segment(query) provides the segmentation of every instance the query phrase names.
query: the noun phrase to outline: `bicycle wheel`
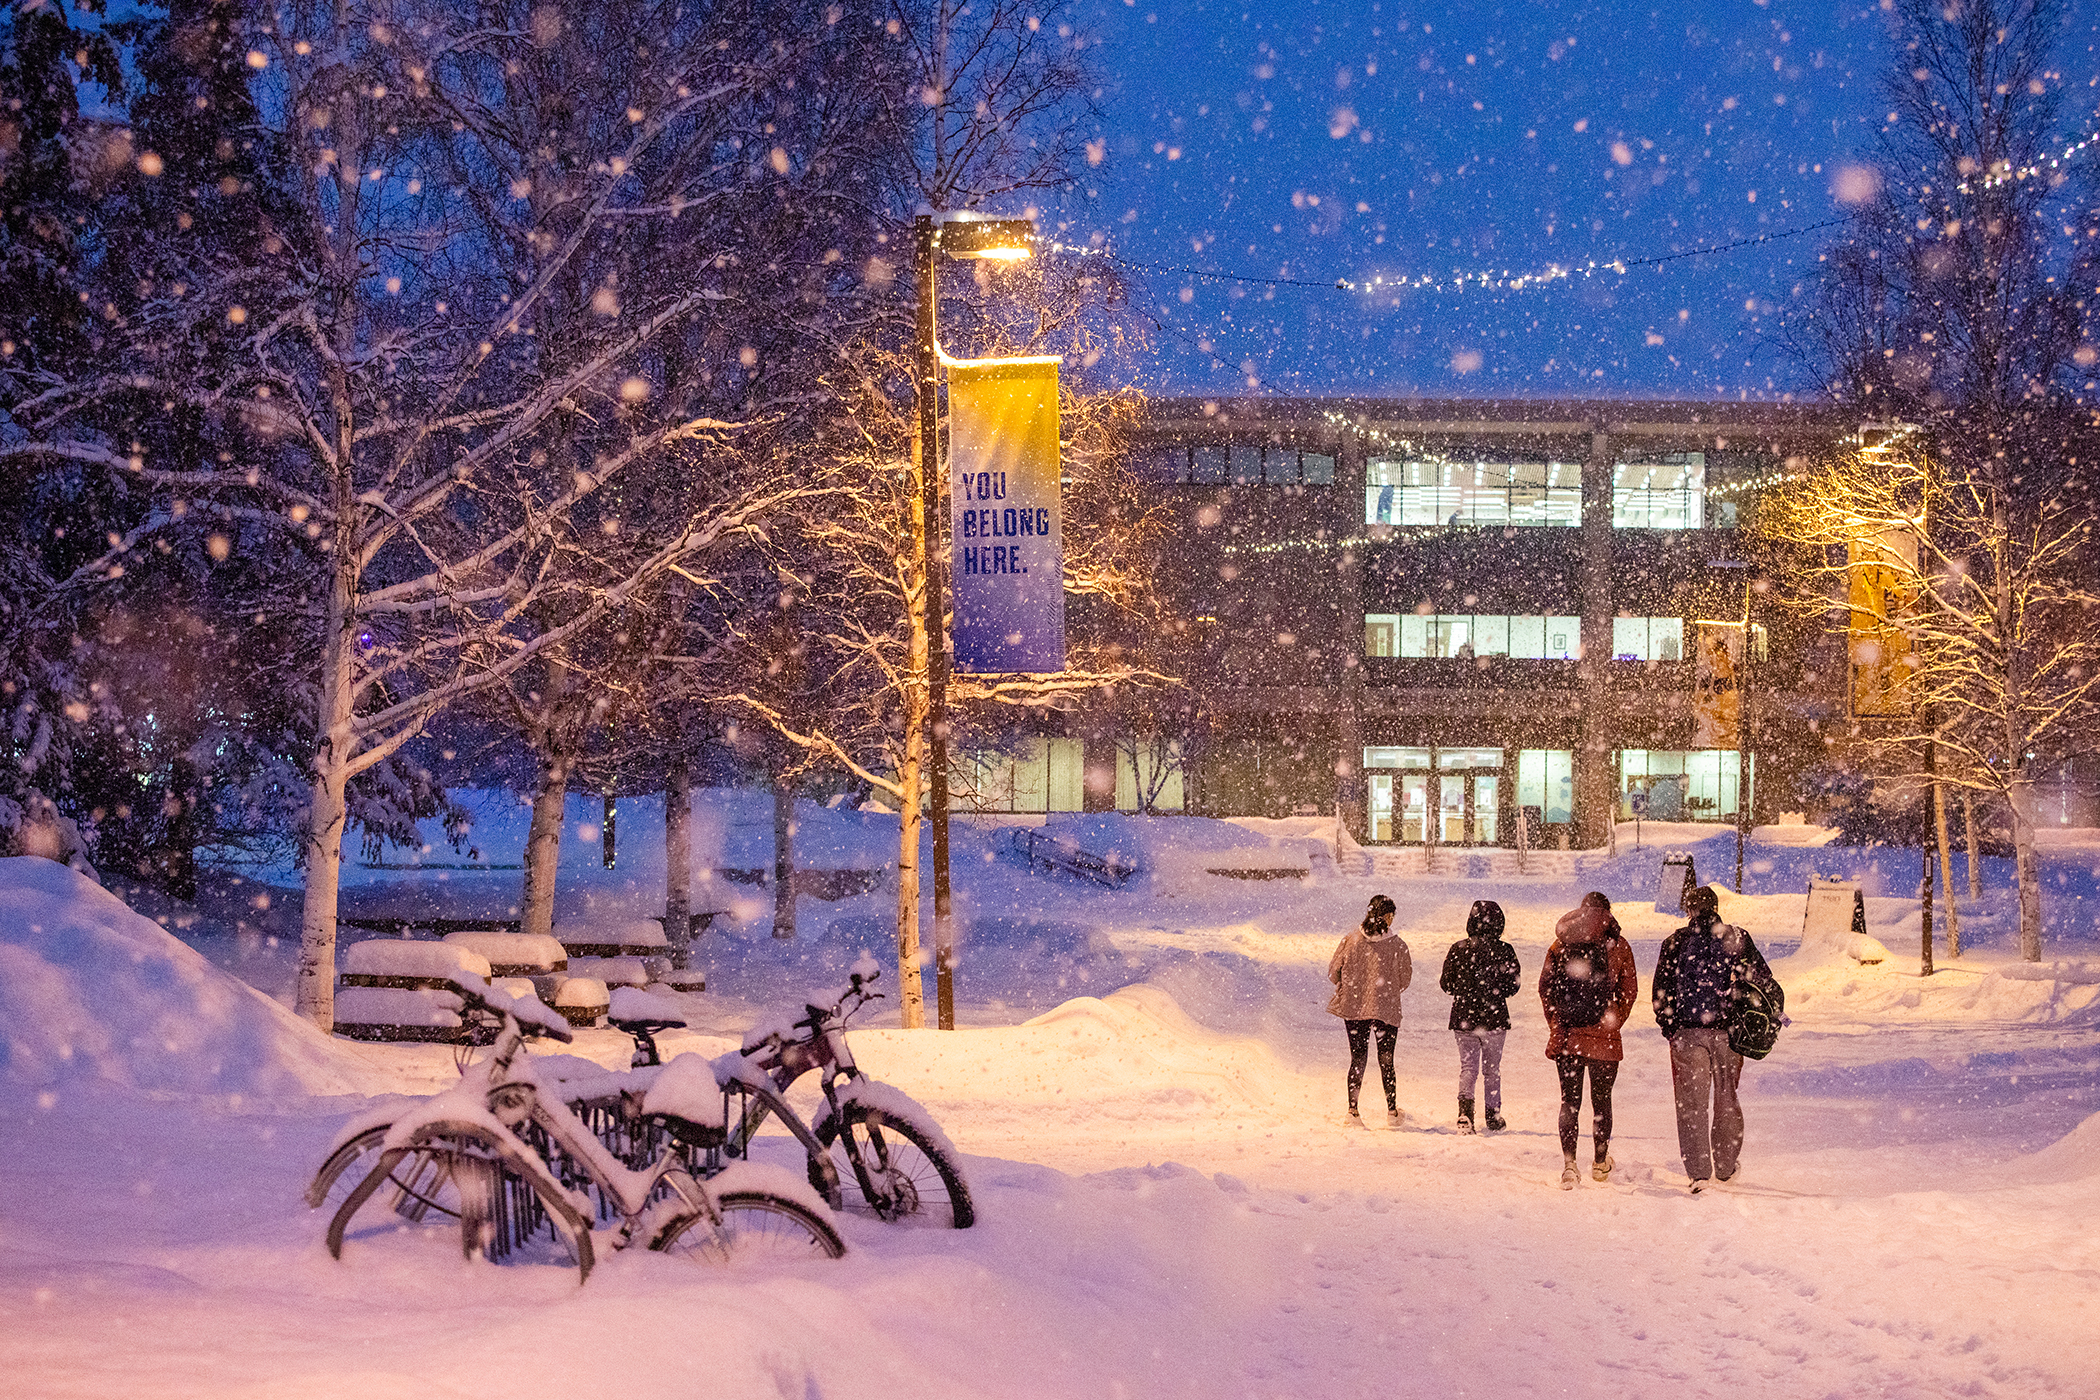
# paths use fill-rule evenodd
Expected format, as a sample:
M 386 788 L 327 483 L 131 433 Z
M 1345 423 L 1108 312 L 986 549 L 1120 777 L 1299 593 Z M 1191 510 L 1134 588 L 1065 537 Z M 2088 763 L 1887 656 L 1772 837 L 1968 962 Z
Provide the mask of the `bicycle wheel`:
M 332 1214 L 344 1197 L 359 1184 L 375 1162 L 391 1124 L 381 1124 L 359 1133 L 332 1153 L 317 1172 L 305 1194 L 305 1199 L 311 1208 L 326 1208 Z
M 795 1201 L 761 1191 L 729 1191 L 714 1197 L 720 1220 L 718 1225 L 702 1213 L 691 1213 L 674 1220 L 651 1245 L 652 1249 L 712 1265 L 749 1266 L 841 1257 L 845 1245 L 831 1224 Z
M 844 1169 L 840 1173 L 846 1208 L 867 1211 L 886 1221 L 909 1222 L 939 1227 L 968 1228 L 974 1223 L 974 1205 L 960 1168 L 943 1149 L 910 1124 L 879 1110 L 852 1103 L 846 1107 L 843 1133 L 837 1118 L 828 1118 L 814 1130 L 821 1143 L 845 1155 Z M 811 1172 L 813 1183 L 821 1173 L 813 1162 Z
M 419 1133 L 409 1146 L 382 1151 L 355 1187 L 342 1194 L 328 1231 L 329 1251 L 339 1259 L 346 1239 L 368 1242 L 399 1234 L 453 1235 L 467 1257 L 500 1261 L 516 1255 L 530 1261 L 575 1263 L 586 1278 L 593 1262 L 588 1224 L 569 1205 L 543 1166 L 536 1172 L 498 1141 L 472 1125 L 440 1125 Z

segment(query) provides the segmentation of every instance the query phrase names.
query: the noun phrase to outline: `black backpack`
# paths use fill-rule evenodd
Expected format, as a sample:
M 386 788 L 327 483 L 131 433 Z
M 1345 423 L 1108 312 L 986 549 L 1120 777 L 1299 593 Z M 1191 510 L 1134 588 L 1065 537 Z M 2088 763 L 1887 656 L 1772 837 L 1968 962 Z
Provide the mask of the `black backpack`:
M 1564 945 L 1551 957 L 1547 991 L 1548 998 L 1560 1026 L 1571 1029 L 1589 1028 L 1600 1024 L 1611 1004 L 1614 982 L 1610 967 L 1611 938 L 1607 937 L 1594 944 L 1584 944 L 1572 949 Z
M 1776 979 L 1739 971 L 1732 992 L 1732 1003 L 1728 1021 L 1729 1043 L 1732 1052 L 1749 1059 L 1762 1059 L 1773 1049 L 1784 1021 L 1784 993 Z

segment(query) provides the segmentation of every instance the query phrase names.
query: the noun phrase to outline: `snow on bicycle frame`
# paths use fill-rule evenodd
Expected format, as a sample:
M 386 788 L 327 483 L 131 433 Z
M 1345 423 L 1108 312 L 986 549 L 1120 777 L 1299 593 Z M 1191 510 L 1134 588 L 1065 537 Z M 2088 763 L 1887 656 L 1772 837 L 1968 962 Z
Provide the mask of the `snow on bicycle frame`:
M 954 1147 L 923 1107 L 895 1087 L 866 1078 L 856 1064 L 846 1037 L 847 1022 L 864 1005 L 883 996 L 867 986 L 880 976 L 880 967 L 865 953 L 852 967 L 849 988 L 828 1000 L 821 993 L 806 999 L 800 1018 L 775 1017 L 748 1031 L 742 1051 L 715 1061 L 716 1073 L 727 1091 L 744 1094 L 745 1102 L 721 1151 L 730 1156 L 746 1156 L 767 1114 L 773 1114 L 806 1150 L 811 1183 L 836 1210 L 844 1205 L 843 1181 L 830 1149 L 834 1140 L 840 1142 L 862 1200 L 881 1218 L 891 1220 L 940 1214 L 930 1191 L 949 1202 L 949 1224 L 966 1229 L 974 1220 L 974 1209 Z M 814 1122 L 806 1124 L 784 1096 L 794 1082 L 813 1070 L 819 1072 L 823 1104 Z M 912 1158 L 916 1165 L 900 1165 L 901 1158 Z
M 414 1162 L 414 1172 L 466 1173 L 460 1192 L 461 1243 L 469 1255 L 508 1251 L 514 1239 L 498 1237 L 502 1177 L 509 1176 L 528 1189 L 571 1252 L 585 1280 L 595 1259 L 592 1224 L 606 1205 L 620 1218 L 609 1239 L 615 1250 L 640 1242 L 653 1249 L 671 1248 L 704 1222 L 716 1238 L 711 1251 L 696 1237 L 687 1246 L 723 1256 L 731 1252 L 720 1202 L 794 1221 L 813 1249 L 835 1257 L 844 1250 L 818 1199 L 789 1174 L 743 1165 L 705 1186 L 689 1171 L 687 1156 L 670 1143 L 639 1168 L 622 1163 L 564 1101 L 561 1082 L 544 1082 L 522 1050 L 529 1031 L 572 1039 L 559 1014 L 496 990 L 462 991 L 476 1009 L 502 1015 L 502 1026 L 489 1059 L 466 1069 L 459 1083 L 403 1112 L 385 1132 L 378 1163 L 335 1213 L 328 1234 L 329 1249 L 338 1259 L 348 1223 L 377 1190 L 393 1182 L 404 1159 Z M 678 1107 L 695 1096 L 684 1080 L 705 1076 L 721 1102 L 711 1071 L 697 1056 L 681 1056 L 659 1076 Z M 569 1183 L 578 1177 L 597 1194 L 597 1203 Z M 529 1127 L 544 1146 L 528 1143 L 519 1131 Z

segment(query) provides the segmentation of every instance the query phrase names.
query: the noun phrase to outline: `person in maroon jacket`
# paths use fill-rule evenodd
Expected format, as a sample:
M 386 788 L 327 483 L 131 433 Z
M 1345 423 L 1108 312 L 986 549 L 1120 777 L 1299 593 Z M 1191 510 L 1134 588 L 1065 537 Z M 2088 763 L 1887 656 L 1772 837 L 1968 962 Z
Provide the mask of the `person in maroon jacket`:
M 1620 1029 L 1639 997 L 1635 959 L 1604 894 L 1592 891 L 1556 924 L 1556 936 L 1542 967 L 1538 987 L 1550 1034 L 1545 1054 L 1555 1062 L 1561 1085 L 1559 1132 L 1564 1159 L 1560 1187 L 1571 1190 L 1579 1180 L 1576 1152 L 1583 1081 L 1588 1077 L 1593 1118 L 1593 1178 L 1607 1181 L 1615 1164 L 1608 1151 L 1612 1127 L 1611 1093 L 1623 1052 Z

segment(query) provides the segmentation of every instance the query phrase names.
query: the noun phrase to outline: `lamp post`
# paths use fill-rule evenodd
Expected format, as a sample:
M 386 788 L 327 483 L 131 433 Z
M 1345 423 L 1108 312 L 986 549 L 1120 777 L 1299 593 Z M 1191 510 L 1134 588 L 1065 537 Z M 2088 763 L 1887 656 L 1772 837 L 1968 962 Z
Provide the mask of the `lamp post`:
M 1743 893 L 1744 853 L 1750 821 L 1752 786 L 1750 741 L 1753 661 L 1752 601 L 1754 582 L 1751 563 L 1743 560 L 1713 559 L 1708 566 L 1719 569 L 1743 569 L 1743 593 L 1740 659 L 1736 667 L 1738 780 L 1734 878 L 1733 887 L 1738 894 Z
M 920 529 L 915 551 L 921 566 L 923 628 L 927 641 L 925 726 L 934 883 L 937 1023 L 944 1030 L 954 1029 L 953 940 L 950 859 L 947 694 L 950 667 L 944 601 L 944 554 L 940 546 L 941 455 L 939 445 L 939 360 L 936 313 L 938 257 L 944 255 L 960 259 L 1022 260 L 1032 255 L 1033 220 L 957 220 L 922 213 L 915 218 L 917 266 L 918 445 Z

